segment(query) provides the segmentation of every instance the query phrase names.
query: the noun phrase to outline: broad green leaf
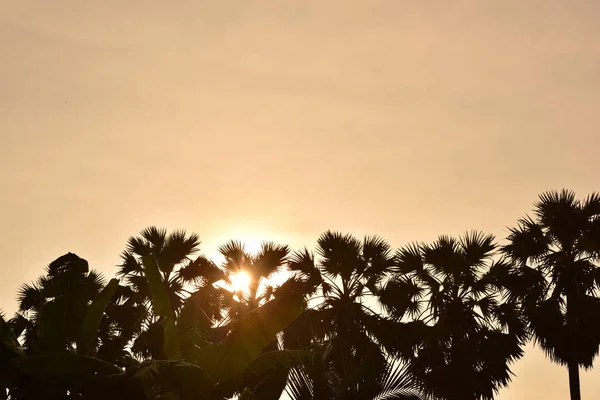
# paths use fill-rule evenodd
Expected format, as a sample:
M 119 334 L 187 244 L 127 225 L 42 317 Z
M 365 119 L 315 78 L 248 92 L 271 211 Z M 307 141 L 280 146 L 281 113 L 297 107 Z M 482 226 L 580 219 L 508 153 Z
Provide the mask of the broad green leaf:
M 148 282 L 152 297 L 152 302 L 155 313 L 159 316 L 164 318 L 163 323 L 164 341 L 163 350 L 166 357 L 170 360 L 180 360 L 181 356 L 179 340 L 174 320 L 174 315 L 164 283 L 161 277 L 160 271 L 155 258 L 152 254 L 142 257 L 142 262 L 145 276 Z
M 210 331 L 212 324 L 211 320 L 197 303 L 195 298 L 192 294 L 184 303 L 181 309 L 177 324 L 180 331 L 184 331 L 191 328 L 195 328 L 202 332 L 206 332 Z
M 275 350 L 263 353 L 254 359 L 243 372 L 227 382 L 220 388 L 219 393 L 226 397 L 231 397 L 234 393 L 246 388 L 255 388 L 254 396 L 255 395 L 262 399 L 279 399 L 284 390 L 287 380 L 288 371 L 292 368 L 297 367 L 306 359 L 309 353 L 304 351 L 296 350 Z
M 248 366 L 246 370 L 248 373 L 258 377 L 262 377 L 270 373 L 283 369 L 290 369 L 298 366 L 305 360 L 308 354 L 307 352 L 299 350 L 277 350 L 259 354 Z
M 206 349 L 201 352 L 197 362 L 211 377 L 215 383 L 223 383 L 233 378 L 244 371 L 249 365 L 278 334 L 282 330 L 302 313 L 304 306 L 302 296 L 282 296 L 271 301 L 245 315 L 236 325 L 232 333 L 223 341 L 217 345 Z
M 262 400 L 280 400 L 285 390 L 287 383 L 289 372 L 289 370 L 283 369 L 282 370 L 276 371 L 269 374 L 266 380 L 264 380 L 259 384 L 256 387 L 253 392 L 255 397 Z
M 202 394 L 210 392 L 214 389 L 214 385 L 206 373 L 198 366 L 184 362 L 178 361 L 153 361 L 144 365 L 137 371 L 133 377 L 135 385 L 143 393 L 146 398 L 154 399 L 160 393 L 167 398 L 186 400 L 198 399 Z
M 181 352 L 182 359 L 192 361 L 198 359 L 200 352 L 205 348 L 211 345 L 211 343 L 206 336 L 206 335 L 193 328 L 179 333 L 179 337 Z
M 117 366 L 108 362 L 95 358 L 86 356 L 70 354 L 58 354 L 56 355 L 43 355 L 18 358 L 10 361 L 10 364 L 18 371 L 23 374 L 32 375 L 50 375 L 60 377 L 78 377 L 85 379 L 122 373 L 123 371 Z
M 210 344 L 207 338 L 210 333 L 212 322 L 197 303 L 194 296 L 190 296 L 185 302 L 180 312 L 177 322 L 177 329 L 179 336 L 180 345 L 182 358 L 186 360 L 192 360 L 198 358 L 198 352 Z
M 7 323 L 1 315 L 0 317 L 0 363 L 9 359 L 26 356 L 23 349 Z
M 96 297 L 90 305 L 82 323 L 79 343 L 78 344 L 78 350 L 81 355 L 90 355 L 94 353 L 96 339 L 98 330 L 106 307 L 114 295 L 119 285 L 118 279 L 112 279 L 102 290 Z

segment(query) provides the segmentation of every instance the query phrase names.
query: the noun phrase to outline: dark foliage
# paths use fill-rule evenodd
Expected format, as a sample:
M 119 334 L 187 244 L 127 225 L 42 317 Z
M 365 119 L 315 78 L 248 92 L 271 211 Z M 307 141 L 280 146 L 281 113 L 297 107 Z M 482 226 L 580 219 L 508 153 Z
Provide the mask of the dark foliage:
M 51 262 L 37 282 L 23 285 L 17 294 L 18 312 L 8 321 L 0 314 L 0 398 L 25 400 L 34 399 L 224 399 L 236 395 L 241 399 L 278 400 L 284 391 L 292 400 L 416 400 L 490 400 L 511 381 L 511 364 L 523 355 L 523 345 L 531 336 L 552 360 L 568 367 L 572 400 L 580 400 L 579 367 L 591 368 L 600 347 L 600 268 L 600 195 L 593 194 L 579 201 L 572 191 L 542 193 L 532 216 L 521 219 L 500 249 L 492 236 L 473 231 L 459 238 L 441 236 L 433 243 L 410 244 L 395 252 L 383 238 L 369 236 L 360 240 L 351 235 L 328 231 L 319 237 L 314 255 L 308 249 L 291 253 L 289 247 L 265 241 L 256 255 L 247 251 L 241 242 L 231 241 L 218 248 L 224 260 L 219 266 L 204 256 L 196 256 L 200 243 L 196 235 L 150 227 L 129 240 L 115 279 L 108 283 L 81 258 L 71 252 Z M 229 283 L 239 273 L 248 274 L 248 288 L 233 292 Z M 276 285 L 273 278 L 287 275 L 287 281 Z
M 600 251 L 600 194 L 594 193 L 581 201 L 577 199 L 573 191 L 544 192 L 535 205 L 534 216 L 521 219 L 516 227 L 511 229 L 504 251 L 514 262 L 513 267 L 504 270 L 498 275 L 498 279 L 508 291 L 512 299 L 521 302 L 535 341 L 553 361 L 569 367 L 571 399 L 580 399 L 579 378 L 579 367 L 591 368 L 598 353 L 600 342 L 600 300 L 598 296 L 600 273 L 598 266 Z

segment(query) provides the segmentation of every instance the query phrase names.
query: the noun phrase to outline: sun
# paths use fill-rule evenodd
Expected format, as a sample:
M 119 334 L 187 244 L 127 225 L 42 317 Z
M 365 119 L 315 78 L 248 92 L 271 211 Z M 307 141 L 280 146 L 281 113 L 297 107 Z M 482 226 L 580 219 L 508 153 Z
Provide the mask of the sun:
M 248 226 L 242 225 L 229 230 L 226 234 L 216 236 L 214 240 L 216 244 L 222 244 L 232 239 L 238 240 L 243 244 L 245 252 L 251 256 L 257 256 L 261 251 L 265 242 L 273 241 L 276 243 L 286 243 L 286 237 L 279 237 L 279 240 L 273 238 L 275 235 L 269 230 L 264 227 Z M 250 295 L 250 285 L 253 279 L 250 270 L 244 272 L 244 266 L 237 266 L 236 269 L 241 267 L 242 269 L 235 272 L 231 271 L 227 280 L 217 283 L 217 286 L 221 287 L 233 293 L 243 292 L 244 296 Z M 290 277 L 291 273 L 283 269 L 276 272 L 267 277 L 263 277 L 259 279 L 256 296 L 260 296 L 269 287 L 276 288 L 282 284 Z M 213 262 L 218 265 L 223 265 L 225 260 L 222 254 L 218 250 L 209 256 Z
M 249 293 L 249 286 L 251 281 L 251 277 L 246 271 L 240 271 L 230 276 L 230 280 L 231 282 L 230 287 L 232 291 L 237 292 L 242 292 Z

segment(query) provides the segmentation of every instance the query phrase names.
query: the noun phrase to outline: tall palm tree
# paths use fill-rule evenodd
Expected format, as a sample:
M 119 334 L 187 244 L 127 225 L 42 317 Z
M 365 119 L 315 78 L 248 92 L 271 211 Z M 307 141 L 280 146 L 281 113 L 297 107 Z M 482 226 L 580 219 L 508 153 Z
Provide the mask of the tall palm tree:
M 600 301 L 598 297 L 600 274 L 598 263 L 600 248 L 600 194 L 594 193 L 582 200 L 576 199 L 575 192 L 563 190 L 543 193 L 535 205 L 533 218 L 527 217 L 520 220 L 516 228 L 512 228 L 504 250 L 515 262 L 515 267 L 504 272 L 503 278 L 506 286 L 514 297 L 521 300 L 530 328 L 535 340 L 553 361 L 568 367 L 571 400 L 581 400 L 579 367 L 591 368 L 600 345 Z
M 243 242 L 236 240 L 231 240 L 220 246 L 218 250 L 223 258 L 221 268 L 226 274 L 225 280 L 231 283 L 237 274 L 245 274 L 248 279 L 248 288 L 238 288 L 236 292 L 221 288 L 222 301 L 221 305 L 226 316 L 214 331 L 213 339 L 217 340 L 228 334 L 237 321 L 273 298 L 276 290 L 290 291 L 285 288 L 276 288 L 270 280 L 274 275 L 285 271 L 287 259 L 290 251 L 288 245 L 282 245 L 271 242 L 263 242 L 259 250 L 254 254 L 248 251 Z M 288 371 L 282 368 L 260 384 L 253 388 L 254 396 L 265 400 L 277 400 L 283 392 L 287 378 Z M 262 352 L 278 350 L 278 340 L 274 339 Z
M 98 294 L 104 285 L 104 280 L 101 274 L 89 269 L 88 262 L 72 253 L 68 253 L 51 262 L 46 269 L 46 274 L 38 279 L 37 283 L 23 285 L 18 291 L 18 311 L 8 323 L 17 337 L 23 336 L 24 347 L 29 354 L 53 352 L 74 351 L 80 327 L 88 305 Z
M 182 229 L 167 234 L 167 230 L 152 226 L 145 229 L 138 236 L 130 238 L 122 255 L 122 263 L 118 268 L 117 276 L 123 277 L 129 285 L 129 290 L 122 291 L 123 303 L 116 309 L 125 312 L 127 308 L 145 307 L 147 311 L 145 318 L 139 321 L 136 332 L 139 332 L 131 348 L 135 354 L 143 358 L 163 358 L 162 349 L 162 330 L 159 319 L 150 307 L 151 299 L 150 289 L 143 270 L 142 257 L 152 255 L 156 258 L 171 306 L 176 316 L 186 301 L 194 301 L 201 307 L 205 314 L 214 321 L 222 319 L 221 309 L 222 293 L 212 285 L 226 276 L 212 261 L 203 256 L 192 257 L 199 251 L 200 241 L 196 234 L 187 234 Z
M 2 327 L 4 339 L 12 335 L 22 339 L 22 356 L 31 356 L 30 359 L 69 358 L 73 359 L 78 355 L 85 356 L 89 359 L 94 356 L 110 361 L 122 367 L 130 365 L 131 355 L 125 350 L 123 342 L 116 340 L 128 334 L 123 330 L 127 323 L 119 325 L 120 320 L 114 320 L 108 325 L 105 310 L 107 302 L 118 302 L 115 295 L 118 285 L 116 280 L 105 286 L 103 276 L 95 271 L 89 269 L 88 262 L 72 253 L 68 253 L 51 262 L 46 269 L 46 273 L 38 279 L 36 283 L 23 285 L 18 292 L 18 313 Z M 34 377 L 23 377 L 15 373 L 12 366 L 2 366 L 10 379 L 10 399 L 35 399 L 39 398 L 56 399 L 79 397 L 79 387 L 60 373 L 41 375 Z M 117 326 L 120 331 L 114 332 Z M 10 334 L 6 332 L 10 326 Z
M 493 236 L 475 232 L 458 239 L 442 235 L 433 244 L 412 244 L 399 250 L 396 257 L 395 274 L 379 292 L 381 303 L 392 320 L 399 321 L 408 318 L 421 325 L 421 338 L 414 341 L 417 346 L 411 361 L 411 370 L 420 377 L 428 393 L 440 399 L 455 400 L 491 400 L 500 387 L 506 386 L 510 380 L 509 364 L 523 355 L 522 345 L 526 337 L 525 327 L 517 305 L 502 300 L 502 295 L 488 271 L 504 267 L 505 261 L 501 259 L 494 260 L 496 247 Z M 399 349 L 406 349 L 406 343 L 399 343 Z M 391 340 L 390 347 L 395 347 Z
M 327 365 L 327 374 L 337 379 L 327 385 L 316 385 L 326 391 L 335 388 L 325 398 L 348 399 L 368 398 L 385 386 L 383 377 L 388 376 L 395 361 L 389 357 L 379 343 L 380 338 L 386 335 L 379 313 L 371 308 L 368 303 L 376 304 L 373 296 L 385 275 L 394 265 L 390 246 L 380 237 L 367 237 L 361 241 L 350 235 L 327 231 L 317 241 L 317 258 L 306 250 L 294 254 L 289 264 L 297 279 L 307 282 L 319 284 L 321 297 L 318 302 L 284 332 L 284 342 L 287 348 L 327 349 L 320 364 Z M 394 388 L 401 392 L 405 390 L 411 391 L 414 387 L 403 384 Z M 327 381 L 313 375 L 309 381 Z M 306 377 L 305 373 L 299 374 L 296 370 L 296 377 Z M 316 399 L 326 395 L 321 393 Z

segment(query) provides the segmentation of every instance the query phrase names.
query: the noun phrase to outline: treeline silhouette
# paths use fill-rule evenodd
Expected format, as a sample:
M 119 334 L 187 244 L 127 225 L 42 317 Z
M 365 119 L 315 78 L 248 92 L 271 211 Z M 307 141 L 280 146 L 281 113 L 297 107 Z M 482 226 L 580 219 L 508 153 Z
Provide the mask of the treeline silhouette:
M 69 253 L 51 262 L 37 282 L 23 285 L 17 294 L 18 311 L 12 318 L 0 317 L 0 396 L 7 399 L 224 399 L 228 398 L 274 400 L 284 395 L 294 400 L 490 399 L 511 381 L 510 365 L 522 356 L 524 344 L 533 339 L 554 362 L 567 366 L 571 399 L 580 400 L 579 368 L 591 368 L 600 344 L 600 268 L 600 195 L 595 193 L 578 200 L 572 191 L 545 192 L 535 204 L 533 214 L 518 221 L 502 245 L 492 235 L 472 231 L 460 237 L 441 236 L 432 243 L 412 243 L 396 251 L 382 238 L 370 235 L 362 239 L 329 230 L 320 236 L 314 252 L 307 249 L 293 252 L 288 246 L 265 242 L 257 254 L 248 253 L 241 242 L 230 241 L 218 249 L 224 261 L 219 265 L 198 253 L 200 242 L 198 235 L 150 227 L 128 240 L 115 276 L 108 283 L 79 256 Z M 233 291 L 228 283 L 241 270 L 250 277 L 247 290 Z M 285 271 L 290 277 L 279 285 L 268 278 Z

